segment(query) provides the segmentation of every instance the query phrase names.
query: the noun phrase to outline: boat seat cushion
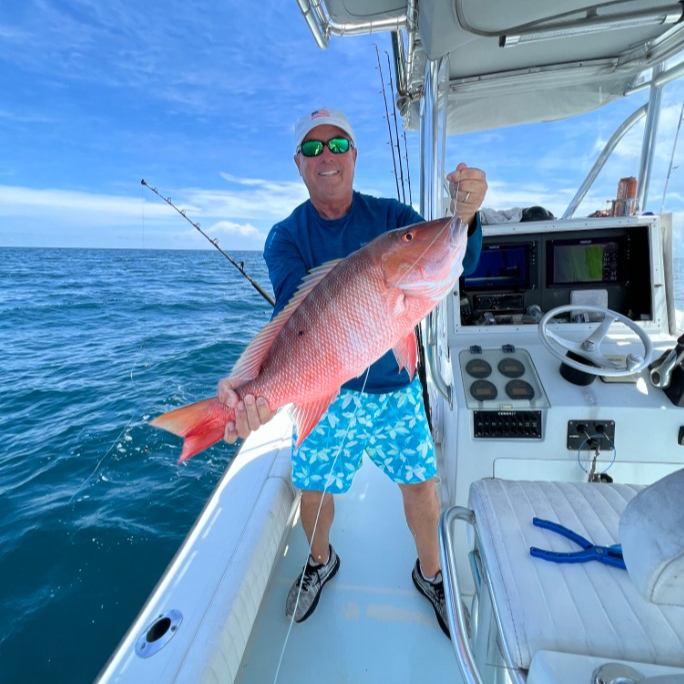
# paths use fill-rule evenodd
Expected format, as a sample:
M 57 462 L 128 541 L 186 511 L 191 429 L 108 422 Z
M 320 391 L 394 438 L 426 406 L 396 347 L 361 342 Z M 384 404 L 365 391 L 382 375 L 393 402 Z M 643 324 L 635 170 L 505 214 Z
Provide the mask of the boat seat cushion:
M 535 653 L 544 650 L 678 666 L 684 665 L 684 607 L 653 604 L 642 597 L 626 570 L 596 562 L 561 564 L 531 557 L 528 550 L 532 546 L 559 552 L 578 551 L 579 547 L 571 541 L 553 532 L 533 526 L 532 519 L 536 517 L 557 522 L 599 545 L 617 544 L 620 517 L 624 508 L 644 487 L 620 484 L 560 483 L 486 479 L 474 483 L 470 490 L 470 505 L 475 514 L 479 547 L 501 620 L 502 637 L 515 667 L 527 670 Z
M 619 531 L 625 561 L 630 575 L 640 593 L 648 600 L 657 603 L 684 606 L 684 506 L 681 501 L 684 494 L 684 469 L 669 475 L 643 490 L 629 502 L 620 520 Z

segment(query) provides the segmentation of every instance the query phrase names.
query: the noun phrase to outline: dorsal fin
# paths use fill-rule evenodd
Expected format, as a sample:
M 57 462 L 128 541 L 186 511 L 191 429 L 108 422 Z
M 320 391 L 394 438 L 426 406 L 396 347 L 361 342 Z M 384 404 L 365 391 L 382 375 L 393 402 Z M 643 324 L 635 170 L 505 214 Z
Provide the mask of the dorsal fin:
M 239 358 L 230 374 L 230 379 L 242 384 L 257 377 L 265 359 L 272 346 L 275 339 L 305 298 L 328 274 L 342 259 L 333 260 L 314 268 L 305 276 L 297 290 L 283 310 L 258 333 Z

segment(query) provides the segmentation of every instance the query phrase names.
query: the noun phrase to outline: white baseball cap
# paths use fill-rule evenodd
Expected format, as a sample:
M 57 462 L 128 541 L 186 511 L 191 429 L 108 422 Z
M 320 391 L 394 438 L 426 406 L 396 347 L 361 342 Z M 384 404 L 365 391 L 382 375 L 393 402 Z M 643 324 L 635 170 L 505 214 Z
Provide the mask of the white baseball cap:
M 294 144 L 295 154 L 307 134 L 316 127 L 322 125 L 331 125 L 339 128 L 345 132 L 349 137 L 352 143 L 355 144 L 353 129 L 347 118 L 341 111 L 330 108 L 319 108 L 304 116 L 298 119 L 295 125 Z

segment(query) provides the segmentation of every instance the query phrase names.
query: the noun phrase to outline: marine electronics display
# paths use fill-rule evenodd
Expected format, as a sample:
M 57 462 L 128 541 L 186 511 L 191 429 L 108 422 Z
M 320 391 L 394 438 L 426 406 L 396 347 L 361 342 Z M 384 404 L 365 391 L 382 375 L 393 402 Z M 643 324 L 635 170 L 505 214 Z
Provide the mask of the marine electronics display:
M 570 285 L 612 283 L 620 282 L 623 278 L 625 259 L 624 239 L 616 237 L 614 238 L 587 238 L 560 240 L 550 240 L 547 244 L 547 285 L 551 287 Z
M 499 243 L 497 244 L 483 244 L 480 259 L 475 271 L 471 274 L 464 277 L 464 283 L 467 290 L 518 289 L 523 289 L 530 286 L 530 264 L 531 244 L 515 244 Z
M 522 312 L 524 304 L 523 291 L 536 288 L 535 247 L 534 243 L 528 242 L 484 242 L 476 270 L 462 279 L 462 289 L 471 293 L 467 307 L 469 312 Z
M 647 225 L 611 226 L 604 223 L 596 227 L 563 231 L 555 223 L 552 229 L 503 236 L 484 235 L 480 260 L 474 272 L 463 276 L 460 281 L 460 313 L 462 325 L 522 324 L 536 324 L 544 313 L 558 306 L 594 299 L 608 303 L 608 307 L 635 320 L 646 320 L 652 317 L 652 291 L 648 229 Z

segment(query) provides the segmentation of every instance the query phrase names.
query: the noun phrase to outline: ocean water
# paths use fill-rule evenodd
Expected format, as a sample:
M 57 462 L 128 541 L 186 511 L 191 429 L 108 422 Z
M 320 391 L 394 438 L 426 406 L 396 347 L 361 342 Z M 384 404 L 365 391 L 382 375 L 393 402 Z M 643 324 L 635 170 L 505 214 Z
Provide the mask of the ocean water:
M 0 684 L 33 683 L 85 684 L 93 681 L 126 631 L 192 525 L 236 450 L 222 443 L 178 466 L 179 440 L 146 424 L 151 416 L 213 394 L 217 380 L 228 372 L 250 339 L 270 319 L 270 307 L 217 251 L 204 251 L 0 249 Z M 259 252 L 234 253 L 256 280 L 269 289 L 265 265 Z M 684 294 L 684 259 L 676 258 L 674 272 L 678 295 Z
M 182 465 L 177 465 L 180 440 L 146 424 L 151 416 L 214 394 L 217 380 L 226 375 L 250 339 L 269 320 L 271 307 L 217 251 L 98 250 L 94 249 L 0 249 L 0 607 L 0 683 L 52 682 L 79 684 L 92 682 L 124 634 L 184 538 L 236 450 L 223 442 Z M 265 264 L 259 252 L 233 253 L 258 282 L 270 290 Z

